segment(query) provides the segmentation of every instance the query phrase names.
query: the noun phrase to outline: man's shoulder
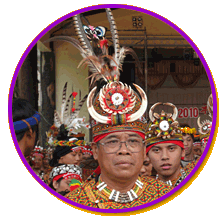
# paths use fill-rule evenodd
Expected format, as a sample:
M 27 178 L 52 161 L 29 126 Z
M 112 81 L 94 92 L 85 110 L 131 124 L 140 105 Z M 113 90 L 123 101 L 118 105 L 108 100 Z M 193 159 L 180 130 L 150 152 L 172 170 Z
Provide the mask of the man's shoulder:
M 81 186 L 65 195 L 65 197 L 71 200 L 76 201 L 76 202 L 80 200 L 84 200 L 85 197 L 86 199 L 87 193 L 86 195 L 86 190 L 90 189 L 88 188 L 94 185 L 95 183 L 95 181 L 93 180 L 89 180 L 91 181 L 85 181 Z
M 192 171 L 198 162 L 200 158 L 196 158 L 196 159 L 192 161 L 192 162 L 188 164 L 183 168 L 187 175 Z
M 165 193 L 170 191 L 172 188 L 167 184 L 159 180 L 157 180 L 153 177 L 146 176 L 142 176 L 141 179 L 141 180 L 144 184 L 146 186 L 146 190 L 150 190 L 149 189 L 157 191 L 157 192 L 162 191 L 163 194 L 165 194 Z

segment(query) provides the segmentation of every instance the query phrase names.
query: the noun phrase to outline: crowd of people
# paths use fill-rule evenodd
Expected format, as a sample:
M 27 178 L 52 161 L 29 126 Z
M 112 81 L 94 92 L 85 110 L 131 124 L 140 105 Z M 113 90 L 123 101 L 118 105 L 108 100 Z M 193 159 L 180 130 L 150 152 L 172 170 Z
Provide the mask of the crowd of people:
M 54 122 L 47 134 L 47 146 L 40 147 L 37 143 L 37 133 L 40 116 L 24 99 L 13 99 L 13 117 L 14 127 L 18 142 L 20 148 L 33 170 L 48 186 L 68 199 L 87 206 L 105 209 L 118 209 L 135 207 L 156 200 L 169 192 L 187 177 L 195 166 L 203 152 L 209 136 L 212 122 L 208 120 L 202 123 L 198 120 L 198 129 L 186 124 L 179 124 L 177 119 L 178 113 L 176 106 L 171 103 L 155 103 L 149 110 L 149 116 L 146 120 L 143 115 L 147 110 L 147 97 L 142 88 L 135 84 L 127 85 L 119 81 L 119 71 L 124 53 L 132 50 L 124 48 L 121 52 L 118 43 L 114 40 L 114 55 L 107 57 L 107 42 L 103 37 L 99 42 L 99 49 L 102 56 L 94 55 L 88 45 L 83 47 L 78 44 L 78 49 L 83 53 L 85 61 L 92 72 L 92 84 L 97 82 L 97 86 L 90 91 L 89 95 L 80 100 L 76 108 L 75 103 L 76 92 L 73 92 L 66 100 L 67 83 L 65 83 L 62 93 L 62 101 L 60 113 L 55 110 Z M 79 115 L 82 106 L 87 99 L 87 108 L 92 120 L 88 123 Z M 110 9 L 106 9 L 114 37 L 116 37 L 116 26 Z M 92 140 L 85 140 L 85 134 L 79 132 L 80 127 L 88 129 L 92 128 Z M 207 106 L 211 118 L 212 116 L 212 96 L 209 96 Z M 76 27 L 80 30 L 79 16 L 75 15 L 74 19 Z M 172 107 L 172 113 L 165 113 L 164 106 Z M 93 62 L 98 58 L 103 59 L 100 67 Z M 157 106 L 161 106 L 161 113 L 154 112 Z M 77 44 L 74 37 L 70 42 Z M 71 96 L 74 98 L 71 104 Z M 55 38 L 51 40 L 59 40 Z

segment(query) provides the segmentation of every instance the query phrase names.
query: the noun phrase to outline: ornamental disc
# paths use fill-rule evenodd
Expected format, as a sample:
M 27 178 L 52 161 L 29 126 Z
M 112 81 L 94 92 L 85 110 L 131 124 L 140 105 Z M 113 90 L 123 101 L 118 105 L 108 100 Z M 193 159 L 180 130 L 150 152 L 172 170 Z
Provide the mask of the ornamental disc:
M 103 87 L 100 91 L 99 97 L 100 103 L 101 106 L 104 111 L 110 114 L 115 114 L 113 115 L 127 113 L 134 107 L 136 100 L 136 98 L 130 86 L 125 85 L 121 82 L 115 83 L 117 82 L 111 82 Z

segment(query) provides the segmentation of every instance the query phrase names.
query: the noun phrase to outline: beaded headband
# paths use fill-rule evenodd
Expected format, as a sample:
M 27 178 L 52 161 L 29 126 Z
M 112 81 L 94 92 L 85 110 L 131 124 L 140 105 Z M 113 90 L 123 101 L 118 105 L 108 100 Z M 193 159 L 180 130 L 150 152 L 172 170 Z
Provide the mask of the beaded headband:
M 82 170 L 79 166 L 72 164 L 62 164 L 64 165 L 60 165 L 53 168 L 50 174 L 50 179 L 56 180 L 60 178 L 61 177 L 68 179 L 70 176 L 81 181 L 82 181 Z
M 32 117 L 24 119 L 19 121 L 13 122 L 13 126 L 14 126 L 15 133 L 17 133 L 25 131 L 29 129 L 31 129 L 31 127 L 37 125 L 40 121 L 41 120 L 40 115 L 38 112 L 35 112 L 35 113 Z
M 149 117 L 151 122 L 149 124 L 146 136 L 147 136 L 146 141 L 148 146 L 152 145 L 152 144 L 165 141 L 172 140 L 182 141 L 182 132 L 180 128 L 179 127 L 179 123 L 180 122 L 176 121 L 178 111 L 177 110 L 176 106 L 171 103 L 164 103 L 158 102 L 151 107 L 149 111 Z M 167 113 L 163 110 L 162 109 L 161 114 L 155 113 L 153 112 L 156 106 L 158 106 L 159 105 L 165 105 L 169 106 L 173 108 L 173 114 L 171 113 Z
M 82 151 L 83 155 L 88 154 L 92 156 L 93 154 L 92 149 L 90 145 L 85 145 L 82 147 Z

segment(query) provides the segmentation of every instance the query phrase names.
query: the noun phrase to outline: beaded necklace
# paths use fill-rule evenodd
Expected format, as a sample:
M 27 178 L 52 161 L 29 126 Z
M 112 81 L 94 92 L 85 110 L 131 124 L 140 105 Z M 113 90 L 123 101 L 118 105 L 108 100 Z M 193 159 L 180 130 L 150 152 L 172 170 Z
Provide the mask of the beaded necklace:
M 125 193 L 120 193 L 120 192 L 113 189 L 113 190 L 108 187 L 106 183 L 102 181 L 100 177 L 99 178 L 98 185 L 96 186 L 98 190 L 110 200 L 120 203 L 127 203 L 131 202 L 139 196 L 142 188 L 143 188 L 143 184 L 139 179 L 139 177 L 136 181 L 132 189 L 128 191 Z
M 177 187 L 175 186 L 177 186 L 185 179 L 187 175 L 183 169 L 180 169 L 180 172 L 179 177 L 176 181 L 176 179 L 171 181 L 171 180 L 166 181 L 162 181 L 161 179 L 161 181 L 171 186 Z M 157 175 L 156 173 L 156 179 L 160 178 L 159 177 L 158 173 Z M 175 183 L 173 186 L 174 181 Z

